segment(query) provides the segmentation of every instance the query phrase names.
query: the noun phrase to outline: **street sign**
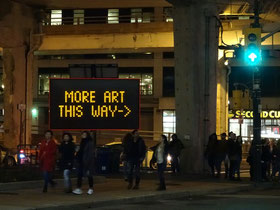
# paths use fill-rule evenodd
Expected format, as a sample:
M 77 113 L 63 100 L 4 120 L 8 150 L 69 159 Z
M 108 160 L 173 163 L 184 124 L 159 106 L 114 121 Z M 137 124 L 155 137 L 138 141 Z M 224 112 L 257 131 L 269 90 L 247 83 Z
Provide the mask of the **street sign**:
M 49 115 L 50 129 L 65 130 L 85 130 L 108 129 L 139 129 L 139 79 L 50 79 L 50 86 L 49 105 L 50 111 Z

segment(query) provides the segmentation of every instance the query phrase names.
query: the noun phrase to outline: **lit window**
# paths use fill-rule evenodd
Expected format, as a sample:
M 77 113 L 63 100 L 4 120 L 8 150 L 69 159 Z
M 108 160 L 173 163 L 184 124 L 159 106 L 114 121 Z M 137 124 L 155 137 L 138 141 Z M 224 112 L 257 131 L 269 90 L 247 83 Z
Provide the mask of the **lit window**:
M 115 24 L 119 23 L 119 9 L 108 9 L 108 23 L 111 24 Z
M 49 92 L 49 78 L 68 78 L 70 77 L 69 74 L 55 74 L 43 73 L 45 74 L 40 74 L 39 77 L 39 87 L 38 94 L 41 95 L 47 95 Z
M 74 10 L 74 25 L 77 25 L 84 24 L 84 10 Z
M 164 110 L 163 113 L 163 132 L 166 133 L 176 133 L 176 115 L 174 110 Z
M 62 25 L 62 10 L 51 10 L 51 25 Z
M 131 9 L 131 23 L 135 23 L 139 22 L 138 23 L 142 22 L 142 17 L 143 19 L 142 14 L 142 9 L 140 8 L 134 8 L 136 9 Z

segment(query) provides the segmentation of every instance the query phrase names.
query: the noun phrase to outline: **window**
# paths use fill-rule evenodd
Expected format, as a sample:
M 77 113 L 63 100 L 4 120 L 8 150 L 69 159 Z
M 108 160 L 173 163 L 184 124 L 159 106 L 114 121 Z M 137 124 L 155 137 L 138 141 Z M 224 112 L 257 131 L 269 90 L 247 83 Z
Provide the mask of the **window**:
M 163 96 L 166 97 L 174 97 L 175 95 L 175 82 L 174 67 L 164 67 L 163 70 Z
M 166 133 L 176 133 L 176 115 L 175 110 L 164 110 L 163 113 L 163 132 Z
M 51 10 L 51 25 L 62 25 L 62 10 Z
M 166 7 L 168 8 L 164 8 L 164 17 L 166 22 L 173 22 L 172 13 L 172 8 Z
M 151 73 L 119 73 L 119 78 L 127 78 L 140 79 L 140 87 L 141 95 L 153 95 L 153 74 Z
M 151 17 L 152 17 L 154 12 L 154 8 L 132 8 L 131 11 L 131 23 L 147 23 L 151 22 Z
M 131 9 L 131 23 L 138 23 L 142 22 L 142 10 L 141 8 L 137 8 L 135 9 Z
M 111 24 L 115 24 L 119 23 L 119 9 L 108 9 L 108 23 Z
M 77 25 L 84 24 L 84 10 L 74 10 L 74 25 Z
M 49 79 L 52 78 L 69 78 L 69 74 L 68 69 L 53 70 L 51 69 L 45 69 L 41 68 L 43 69 L 39 69 L 39 76 L 38 83 L 39 87 L 38 92 L 39 95 L 47 95 L 49 92 Z

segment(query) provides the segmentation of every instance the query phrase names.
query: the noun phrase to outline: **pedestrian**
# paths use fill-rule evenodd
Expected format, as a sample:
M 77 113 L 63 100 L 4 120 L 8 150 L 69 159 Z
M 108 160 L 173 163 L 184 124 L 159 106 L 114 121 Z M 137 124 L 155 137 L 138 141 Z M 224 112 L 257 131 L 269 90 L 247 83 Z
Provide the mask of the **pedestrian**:
M 166 190 L 165 180 L 164 176 L 164 172 L 166 168 L 168 151 L 168 143 L 167 138 L 165 135 L 161 135 L 161 139 L 160 143 L 156 146 L 155 153 L 154 153 L 157 164 L 158 174 L 159 179 L 160 183 L 158 188 L 156 189 L 159 191 Z
M 140 135 L 139 134 L 138 130 L 133 130 L 132 135 L 134 136 L 133 137 L 132 141 L 128 141 L 125 146 L 126 150 L 126 156 L 128 163 L 128 181 L 129 183 L 127 188 L 130 189 L 135 189 L 135 190 L 139 189 L 140 179 L 140 167 L 142 163 L 145 158 L 146 152 L 146 146 L 144 141 Z M 133 187 L 133 183 L 134 173 L 135 175 L 135 184 Z
M 273 169 L 274 165 L 274 161 L 273 154 L 275 149 L 276 149 L 275 141 L 276 140 L 272 139 L 270 140 L 269 141 L 269 145 L 268 145 L 269 147 L 270 159 L 267 164 L 267 176 L 270 177 L 271 177 L 271 176 Z
M 273 167 L 272 174 L 272 178 L 275 182 L 276 176 L 277 172 L 278 173 L 278 177 L 280 177 L 280 140 L 278 140 L 276 146 L 274 147 L 273 154 L 273 164 L 274 166 Z
M 239 159 L 240 156 L 242 152 L 241 149 L 240 145 L 236 138 L 236 133 L 235 135 L 234 133 L 230 135 L 232 136 L 231 139 L 230 139 L 228 144 L 229 148 L 228 153 L 230 162 L 229 177 L 230 180 L 235 180 L 235 173 L 238 167 Z
M 83 131 L 81 137 L 80 147 L 78 151 L 76 156 L 78 164 L 78 169 L 77 188 L 72 192 L 75 194 L 79 195 L 83 193 L 82 188 L 81 190 L 82 184 L 82 179 L 85 175 L 86 176 L 88 177 L 88 181 L 89 187 L 87 194 L 89 195 L 93 194 L 93 179 L 94 167 L 95 149 L 95 145 L 94 141 L 91 137 L 89 132 L 87 131 Z
M 59 151 L 61 155 L 59 163 L 60 163 L 60 168 L 63 172 L 64 180 L 64 188 L 66 193 L 71 193 L 72 191 L 72 185 L 70 177 L 70 173 L 73 167 L 74 160 L 75 154 L 75 144 L 73 143 L 73 139 L 71 134 L 69 133 L 64 133 L 62 137 L 62 142 L 60 146 L 59 147 Z
M 45 194 L 48 190 L 48 185 L 50 182 L 51 186 L 55 186 L 56 183 L 53 181 L 52 172 L 54 171 L 55 167 L 56 158 L 57 146 L 53 137 L 53 133 L 51 130 L 47 130 L 45 133 L 45 139 L 43 140 L 42 141 L 40 145 L 39 155 L 39 159 L 40 167 L 43 173 L 44 181 L 43 191 Z
M 180 157 L 181 151 L 184 147 L 181 141 L 178 137 L 177 134 L 173 134 L 171 137 L 171 141 L 172 140 L 169 144 L 168 149 L 169 147 L 169 151 L 168 151 L 171 157 L 171 166 L 173 173 L 179 173 L 180 171 L 180 164 L 179 166 L 180 161 Z
M 121 154 L 121 160 L 123 163 L 123 169 L 124 177 L 125 181 L 128 181 L 128 173 L 129 175 L 128 168 L 128 161 L 127 157 L 129 153 L 129 149 L 131 149 L 127 146 L 130 145 L 133 140 L 133 136 L 130 132 L 126 134 L 122 140 L 123 152 Z
M 235 171 L 237 175 L 237 181 L 241 181 L 240 172 L 241 165 L 242 159 L 242 142 L 243 144 L 242 138 L 243 137 L 239 136 L 237 138 L 238 147 L 239 145 L 238 152 L 238 158 L 237 160 L 236 171 Z
M 268 174 L 268 163 L 271 162 L 272 158 L 272 154 L 270 153 L 269 140 L 270 139 L 263 139 L 262 142 L 262 153 L 261 158 L 262 174 L 262 181 L 269 181 L 267 174 Z
M 217 177 L 220 177 L 221 170 L 221 166 L 222 162 L 225 162 L 226 157 L 228 154 L 228 140 L 226 140 L 226 133 L 222 133 L 221 135 L 221 139 L 220 141 L 216 141 L 216 145 L 214 149 L 214 158 L 215 166 L 217 170 Z M 225 174 L 226 179 L 228 175 L 227 173 L 227 170 L 225 170 Z
M 214 178 L 215 176 L 215 152 L 217 144 L 217 137 L 216 133 L 214 133 L 209 136 L 208 142 L 204 155 L 205 157 L 208 161 L 208 165 L 209 165 L 211 172 L 211 174 Z

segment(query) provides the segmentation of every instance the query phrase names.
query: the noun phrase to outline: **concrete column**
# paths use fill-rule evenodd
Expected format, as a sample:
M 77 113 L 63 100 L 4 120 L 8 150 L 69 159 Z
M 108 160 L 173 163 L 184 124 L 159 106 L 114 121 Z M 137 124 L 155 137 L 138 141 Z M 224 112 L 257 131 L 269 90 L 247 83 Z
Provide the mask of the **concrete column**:
M 162 97 L 163 78 L 163 57 L 162 52 L 155 52 L 154 55 L 154 70 L 153 77 L 154 83 L 153 81 L 154 88 L 153 86 L 154 94 L 154 98 L 157 98 Z
M 217 121 L 216 125 L 217 125 L 216 131 L 217 135 L 219 135 L 224 132 L 228 133 L 228 77 L 227 79 L 228 70 L 224 64 L 224 60 L 222 57 L 219 62 L 217 76 Z
M 19 47 L 15 48 L 3 48 L 3 82 L 5 87 L 4 92 L 4 108 L 5 112 L 4 117 L 4 125 L 5 139 L 4 144 L 9 148 L 15 148 L 20 142 L 23 143 L 24 133 L 24 127 L 25 111 L 23 110 L 21 115 L 21 111 L 17 108 L 18 104 L 25 104 L 26 91 L 25 86 L 25 80 L 26 76 L 25 74 L 26 64 L 25 53 L 26 51 L 24 47 Z
M 218 38 L 218 30 L 216 18 L 217 14 L 217 6 L 213 3 L 207 3 L 207 1 L 189 1 L 185 0 L 174 4 L 174 12 L 175 66 L 175 88 L 176 110 L 176 127 L 178 135 L 185 147 L 181 155 L 181 167 L 183 173 L 203 173 L 205 167 L 205 163 L 203 155 L 210 133 L 216 132 L 216 100 L 217 88 L 216 73 Z
M 164 20 L 163 11 L 163 7 L 156 7 L 154 8 L 155 22 L 163 22 Z

